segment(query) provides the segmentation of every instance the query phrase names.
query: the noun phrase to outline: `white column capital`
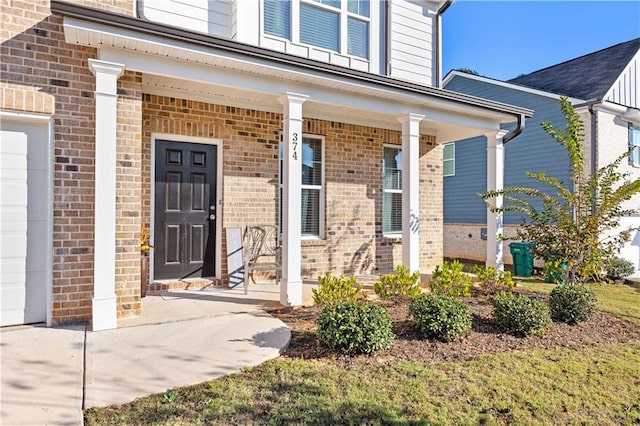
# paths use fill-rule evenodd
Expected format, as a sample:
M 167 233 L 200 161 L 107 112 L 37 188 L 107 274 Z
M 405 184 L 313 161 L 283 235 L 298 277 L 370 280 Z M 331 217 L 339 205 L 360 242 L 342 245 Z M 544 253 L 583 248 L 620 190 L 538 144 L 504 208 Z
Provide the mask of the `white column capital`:
M 89 68 L 96 77 L 96 93 L 107 95 L 117 95 L 117 80 L 123 73 L 125 68 L 125 64 L 120 64 L 93 59 L 89 59 Z
M 310 97 L 307 95 L 290 92 L 286 92 L 281 95 L 278 99 L 280 103 L 284 105 L 285 107 L 291 104 L 295 104 L 302 105 Z
M 400 121 L 403 125 L 408 123 L 413 124 L 419 124 L 425 117 L 425 115 L 413 113 L 411 113 L 398 117 L 398 121 Z
M 503 129 L 499 129 L 485 133 L 487 140 L 488 145 L 491 143 L 496 144 L 494 143 L 498 140 L 502 140 L 503 139 L 505 135 L 509 133 L 509 130 Z

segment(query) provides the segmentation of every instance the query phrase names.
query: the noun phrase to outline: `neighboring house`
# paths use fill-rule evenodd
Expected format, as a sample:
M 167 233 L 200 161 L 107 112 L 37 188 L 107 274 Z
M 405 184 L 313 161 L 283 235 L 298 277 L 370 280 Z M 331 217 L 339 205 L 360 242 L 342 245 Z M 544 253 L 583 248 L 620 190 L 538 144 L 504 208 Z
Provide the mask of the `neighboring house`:
M 198 284 L 227 281 L 225 229 L 259 223 L 281 224 L 283 265 L 280 301 L 287 306 L 302 303 L 302 278 L 314 278 L 323 273 L 374 274 L 389 271 L 401 263 L 414 270 L 429 271 L 443 258 L 442 144 L 487 133 L 495 143 L 504 136 L 500 126 L 524 120 L 532 111 L 439 89 L 440 15 L 450 2 L 395 0 L 384 2 L 333 0 L 234 0 L 199 2 L 124 0 L 85 0 L 76 2 L 11 2 L 3 6 L 2 58 L 2 222 L 2 325 L 46 321 L 47 325 L 90 319 L 94 330 L 117 327 L 119 319 L 141 314 L 139 231 L 148 227 L 152 232 L 151 280 L 169 287 L 184 285 L 183 278 L 201 278 Z
M 582 118 L 585 127 L 584 152 L 591 171 L 610 163 L 629 149 L 633 150 L 629 160 L 622 167 L 622 172 L 629 173 L 631 179 L 640 179 L 640 38 L 549 67 L 505 82 L 455 71 L 449 73 L 444 80 L 444 87 L 449 90 L 528 108 L 535 110 L 534 117 L 527 120 L 526 129 L 517 139 L 505 146 L 504 186 L 535 186 L 539 184 L 525 175 L 527 171 L 543 171 L 565 182 L 569 180 L 567 152 L 542 130 L 540 123 L 546 121 L 563 128 L 567 125 L 557 103 L 561 95 L 567 96 Z M 484 237 L 487 226 L 487 208 L 477 194 L 486 191 L 487 174 L 482 137 L 458 141 L 445 147 L 444 210 L 445 232 L 444 253 L 446 257 L 487 260 L 487 251 L 494 253 L 493 247 L 488 247 Z M 640 235 L 635 235 L 622 251 L 622 256 L 633 262 L 638 271 L 640 267 Z M 513 212 L 504 215 L 505 234 L 512 235 L 523 218 Z M 621 229 L 640 225 L 640 216 L 621 218 Z M 625 206 L 632 209 L 640 207 L 640 197 L 635 197 Z M 507 243 L 503 250 L 505 263 L 512 263 Z

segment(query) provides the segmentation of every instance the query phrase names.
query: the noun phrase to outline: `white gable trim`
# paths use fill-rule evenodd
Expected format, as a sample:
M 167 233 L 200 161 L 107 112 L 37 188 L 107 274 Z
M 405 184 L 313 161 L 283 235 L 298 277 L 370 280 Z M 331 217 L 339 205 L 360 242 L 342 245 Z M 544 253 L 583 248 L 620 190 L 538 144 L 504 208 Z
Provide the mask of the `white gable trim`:
M 479 76 L 454 70 L 448 73 L 443 82 L 443 88 L 454 79 L 453 78 L 458 77 L 465 78 L 514 90 L 554 99 L 560 99 L 561 95 L 536 89 L 521 85 L 506 82 L 482 76 Z M 587 100 L 569 97 L 569 100 L 572 105 L 583 103 Z
M 603 100 L 634 108 L 640 108 L 640 49 L 624 68 L 624 70 L 618 77 L 604 96 Z

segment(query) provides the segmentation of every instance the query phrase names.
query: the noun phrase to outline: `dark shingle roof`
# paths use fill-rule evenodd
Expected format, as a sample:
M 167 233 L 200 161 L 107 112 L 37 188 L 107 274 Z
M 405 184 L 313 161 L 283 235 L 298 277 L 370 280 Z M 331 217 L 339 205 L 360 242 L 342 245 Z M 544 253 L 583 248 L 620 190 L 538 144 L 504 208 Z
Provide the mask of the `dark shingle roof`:
M 640 48 L 640 37 L 633 40 L 615 45 L 593 53 L 589 54 L 509 80 L 509 82 L 553 93 L 586 100 L 597 99 L 601 101 L 608 91 Z

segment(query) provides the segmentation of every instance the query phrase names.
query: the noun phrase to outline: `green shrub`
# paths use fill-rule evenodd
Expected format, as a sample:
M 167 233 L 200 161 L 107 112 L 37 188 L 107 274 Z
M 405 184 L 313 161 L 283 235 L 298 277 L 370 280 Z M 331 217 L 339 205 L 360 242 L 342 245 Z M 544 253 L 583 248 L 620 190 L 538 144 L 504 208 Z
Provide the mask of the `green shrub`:
M 445 261 L 441 270 L 437 265 L 429 283 L 429 287 L 433 293 L 445 296 L 457 297 L 462 296 L 470 296 L 470 290 L 473 285 L 473 279 L 468 275 L 462 271 L 464 265 L 456 260 L 450 263 Z
M 318 289 L 312 289 L 314 303 L 320 305 L 333 304 L 333 303 L 353 301 L 357 299 L 361 294 L 363 287 L 362 285 L 356 285 L 356 279 L 354 276 L 347 278 L 343 274 L 339 277 L 332 276 L 327 271 L 324 276 L 319 276 L 318 279 L 320 284 Z
M 381 299 L 386 300 L 392 299 L 396 300 L 409 299 L 413 299 L 417 297 L 422 293 L 420 285 L 420 272 L 416 271 L 415 273 L 411 274 L 409 269 L 401 265 L 398 265 L 395 273 L 384 275 L 380 275 L 379 281 L 375 283 L 374 288 L 375 292 Z
M 494 294 L 500 291 L 507 291 L 513 289 L 515 286 L 515 282 L 510 271 L 502 271 L 490 266 L 485 267 L 476 265 L 472 269 L 472 273 L 478 277 L 478 280 L 481 287 L 492 294 Z
M 551 312 L 551 316 L 553 320 L 563 322 L 570 324 L 575 324 L 590 320 L 593 316 L 595 312 L 597 303 L 597 298 L 594 292 L 589 288 L 584 285 L 570 285 L 558 286 L 551 291 L 549 304 Z
M 428 338 L 434 338 L 446 342 L 450 342 L 466 335 L 470 332 L 472 323 L 472 314 L 467 304 L 460 301 L 453 297 L 442 296 L 434 294 L 423 294 L 411 302 L 409 309 L 411 315 L 422 335 Z
M 362 353 L 369 354 L 376 351 L 390 348 L 394 337 L 392 330 L 392 322 L 388 313 L 385 309 L 371 302 L 352 301 L 352 302 L 339 303 L 325 306 L 317 319 L 319 340 L 330 348 L 348 353 Z
M 506 292 L 500 292 L 494 301 L 493 317 L 498 327 L 503 331 L 516 336 L 521 337 L 532 335 L 540 335 L 545 334 L 551 321 L 549 309 L 543 302 L 533 299 L 523 295 L 516 295 Z
M 607 269 L 607 276 L 613 279 L 621 279 L 633 274 L 635 270 L 633 263 L 627 260 L 622 258 L 616 257 L 608 264 Z

